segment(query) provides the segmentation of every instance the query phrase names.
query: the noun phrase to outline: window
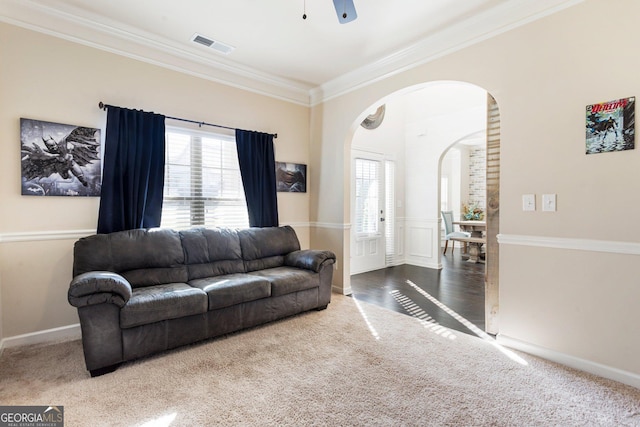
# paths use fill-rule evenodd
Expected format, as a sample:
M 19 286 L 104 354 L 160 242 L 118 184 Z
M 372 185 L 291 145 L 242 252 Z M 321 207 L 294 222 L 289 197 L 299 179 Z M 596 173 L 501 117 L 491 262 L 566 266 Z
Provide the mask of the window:
M 385 188 L 386 192 L 385 203 L 386 218 L 385 225 L 385 257 L 386 265 L 394 265 L 396 256 L 395 251 L 396 246 L 395 237 L 395 163 L 390 160 L 385 160 Z
M 440 193 L 441 197 L 441 211 L 445 211 L 449 210 L 449 180 L 447 176 L 442 176 L 441 179 L 441 189 Z
M 248 227 L 248 215 L 239 167 L 235 141 L 233 137 L 217 134 L 175 129 L 168 129 L 166 135 L 166 153 L 164 194 L 161 226 L 176 229 L 184 229 L 196 226 L 241 228 Z
M 380 161 L 355 158 L 355 191 L 356 233 L 360 235 L 372 235 L 378 233 L 380 193 Z

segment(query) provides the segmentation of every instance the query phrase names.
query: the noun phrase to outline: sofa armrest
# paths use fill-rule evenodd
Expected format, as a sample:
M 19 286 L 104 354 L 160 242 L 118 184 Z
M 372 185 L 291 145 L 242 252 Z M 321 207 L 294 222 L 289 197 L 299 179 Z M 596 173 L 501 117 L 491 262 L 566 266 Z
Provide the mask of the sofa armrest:
M 93 271 L 78 275 L 72 281 L 68 293 L 68 300 L 70 304 L 78 308 L 90 305 L 109 303 L 122 307 L 126 304 L 131 297 L 132 293 L 132 288 L 128 281 L 120 275 L 112 272 L 104 271 Z
M 334 264 L 336 258 L 334 253 L 330 251 L 320 250 L 297 250 L 286 255 L 284 262 L 285 265 L 319 272 L 326 265 Z

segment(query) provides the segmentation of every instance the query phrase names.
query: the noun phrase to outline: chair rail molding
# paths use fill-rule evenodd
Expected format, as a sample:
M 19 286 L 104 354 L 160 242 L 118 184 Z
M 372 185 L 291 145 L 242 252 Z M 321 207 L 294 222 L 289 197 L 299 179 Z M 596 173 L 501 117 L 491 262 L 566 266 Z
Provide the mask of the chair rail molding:
M 11 233 L 0 233 L 0 243 L 24 242 L 35 241 L 58 240 L 73 240 L 88 236 L 96 233 L 95 229 L 82 229 L 78 230 L 70 230 L 48 231 L 13 232 Z
M 339 223 L 319 222 L 311 222 L 310 225 L 312 227 L 319 228 L 334 229 L 347 230 L 351 229 L 351 224 L 349 223 Z
M 592 252 L 600 252 L 620 254 L 640 255 L 640 243 L 619 241 L 611 241 L 590 239 L 570 238 L 539 236 L 521 235 L 498 234 L 497 238 L 499 245 L 514 245 L 549 248 L 587 251 Z
M 75 230 L 38 231 L 11 232 L 7 233 L 0 232 L 0 243 L 26 242 L 35 241 L 58 240 L 76 240 L 96 233 L 95 229 L 79 229 Z M 313 222 L 291 222 L 283 221 L 281 225 L 289 225 L 293 227 L 310 227 L 332 229 L 347 230 L 351 228 L 351 224 L 345 223 Z

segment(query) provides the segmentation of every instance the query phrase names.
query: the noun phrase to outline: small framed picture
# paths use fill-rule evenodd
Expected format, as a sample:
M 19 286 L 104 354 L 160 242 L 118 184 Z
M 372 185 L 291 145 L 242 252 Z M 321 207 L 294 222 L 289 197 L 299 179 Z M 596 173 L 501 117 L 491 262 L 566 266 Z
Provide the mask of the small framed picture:
M 586 154 L 621 151 L 635 149 L 635 96 L 586 106 Z
M 293 192 L 306 193 L 306 186 L 307 166 L 303 164 L 276 162 L 276 170 L 277 192 Z

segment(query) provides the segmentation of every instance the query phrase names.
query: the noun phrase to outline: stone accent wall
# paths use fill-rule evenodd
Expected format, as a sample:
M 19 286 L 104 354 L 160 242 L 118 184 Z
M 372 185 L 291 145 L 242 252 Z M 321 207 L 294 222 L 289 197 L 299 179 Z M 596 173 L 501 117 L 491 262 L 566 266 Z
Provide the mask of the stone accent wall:
M 470 205 L 475 204 L 483 209 L 486 209 L 486 147 L 483 145 L 473 146 L 469 151 L 469 190 L 468 201 Z

